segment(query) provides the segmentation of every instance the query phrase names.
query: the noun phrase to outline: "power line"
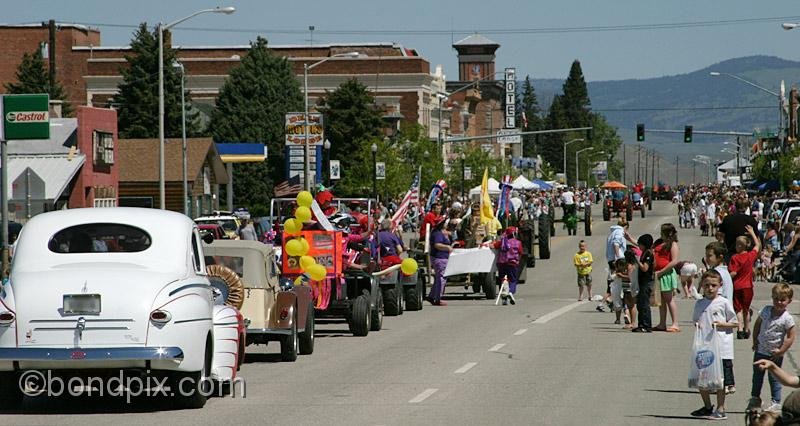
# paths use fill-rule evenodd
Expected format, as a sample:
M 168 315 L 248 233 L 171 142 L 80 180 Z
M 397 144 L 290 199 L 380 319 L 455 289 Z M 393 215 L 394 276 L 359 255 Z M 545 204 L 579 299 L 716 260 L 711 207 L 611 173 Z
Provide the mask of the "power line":
M 315 33 L 327 35 L 396 35 L 433 36 L 458 34 L 465 35 L 477 32 L 488 35 L 546 34 L 622 31 L 633 31 L 696 28 L 776 22 L 796 21 L 800 20 L 800 16 L 784 16 L 780 17 L 769 17 L 716 20 L 642 24 L 594 26 L 516 28 L 451 29 L 409 29 L 399 30 L 381 29 L 377 30 L 365 29 L 335 30 L 315 29 Z M 229 33 L 292 34 L 307 34 L 307 29 L 243 28 L 180 27 L 174 30 L 179 31 L 224 32 Z M 100 27 L 123 28 L 138 28 L 138 25 L 101 22 L 74 22 L 70 24 Z
M 730 106 L 708 107 L 675 107 L 653 108 L 648 108 L 644 107 L 640 108 L 592 108 L 592 111 L 599 112 L 626 112 L 649 111 L 692 111 L 715 110 L 726 110 L 749 109 L 775 109 L 775 105 L 771 106 Z

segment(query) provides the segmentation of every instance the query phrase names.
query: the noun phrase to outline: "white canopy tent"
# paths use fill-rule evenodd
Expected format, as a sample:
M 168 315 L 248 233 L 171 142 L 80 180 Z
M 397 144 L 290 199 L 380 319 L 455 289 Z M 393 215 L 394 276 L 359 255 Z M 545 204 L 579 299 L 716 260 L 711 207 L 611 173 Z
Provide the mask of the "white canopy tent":
M 519 190 L 530 190 L 539 189 L 540 186 L 532 182 L 522 175 L 518 176 L 512 183 L 513 188 Z
M 492 178 L 488 178 L 488 191 L 490 195 L 496 195 L 500 194 L 501 190 L 500 189 L 499 182 Z M 479 195 L 481 192 L 481 184 L 469 190 L 469 195 Z

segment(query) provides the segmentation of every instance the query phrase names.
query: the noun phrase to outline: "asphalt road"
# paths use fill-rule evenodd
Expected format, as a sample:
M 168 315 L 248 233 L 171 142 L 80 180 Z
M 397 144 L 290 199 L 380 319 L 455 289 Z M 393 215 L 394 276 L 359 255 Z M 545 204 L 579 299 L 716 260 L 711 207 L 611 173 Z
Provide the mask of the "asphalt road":
M 586 239 L 597 263 L 593 272 L 596 292 L 605 290 L 604 246 L 609 223 L 601 221 L 599 208 L 595 208 L 594 237 L 583 237 L 582 224 L 577 237 L 568 237 L 560 225 L 552 242 L 552 257 L 528 270 L 528 283 L 519 286 L 516 306 L 495 306 L 493 301 L 461 296 L 464 287 L 448 287 L 448 307 L 425 306 L 424 311 L 384 318 L 384 329 L 364 337 L 352 337 L 343 323 L 319 324 L 315 353 L 290 364 L 279 362 L 279 345 L 249 347 L 240 375 L 246 379 L 246 396 L 214 398 L 201 410 L 173 410 L 161 399 L 141 398 L 130 404 L 90 398 L 28 398 L 20 412 L 0 414 L 3 424 L 168 424 L 172 426 L 204 424 L 419 425 L 437 424 L 480 425 L 500 424 L 585 425 L 693 424 L 689 412 L 701 406 L 700 396 L 686 386 L 693 329 L 690 320 L 693 302 L 681 299 L 677 302 L 682 333 L 634 334 L 613 323 L 613 314 L 596 312 L 594 302 L 578 302 L 572 257 L 581 238 Z M 728 398 L 729 423 L 741 424 L 750 389 L 752 352 L 747 341 L 736 341 L 734 366 L 738 392 Z M 658 233 L 659 225 L 676 219 L 676 207 L 668 202 L 656 202 L 646 219 L 633 218 L 631 234 Z M 699 237 L 699 230 L 679 230 L 681 258 L 699 261 L 709 237 Z M 770 302 L 768 283 L 757 283 L 754 311 Z M 791 354 L 784 366 L 796 371 L 795 357 Z M 763 397 L 769 394 L 766 382 Z M 796 303 L 789 310 L 797 313 Z

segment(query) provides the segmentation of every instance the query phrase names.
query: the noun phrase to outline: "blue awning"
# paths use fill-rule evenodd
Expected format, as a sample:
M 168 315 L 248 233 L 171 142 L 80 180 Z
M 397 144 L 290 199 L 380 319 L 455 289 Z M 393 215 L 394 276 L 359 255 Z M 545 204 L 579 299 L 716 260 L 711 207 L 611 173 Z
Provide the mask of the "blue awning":
M 267 146 L 259 143 L 215 143 L 216 148 L 221 158 L 224 163 L 249 162 L 262 162 L 266 160 L 267 156 Z

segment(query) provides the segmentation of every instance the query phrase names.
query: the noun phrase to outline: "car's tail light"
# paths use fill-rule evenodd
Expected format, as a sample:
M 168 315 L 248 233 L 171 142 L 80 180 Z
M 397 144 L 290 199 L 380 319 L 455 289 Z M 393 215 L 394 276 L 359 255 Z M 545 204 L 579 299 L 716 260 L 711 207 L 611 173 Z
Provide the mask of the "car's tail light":
M 13 312 L 3 311 L 5 312 L 0 312 L 0 325 L 6 325 L 10 324 L 15 321 L 15 316 Z
M 155 323 L 161 323 L 161 324 L 169 322 L 171 319 L 171 315 L 168 311 L 160 310 L 156 310 L 150 313 L 150 320 Z
M 288 318 L 289 314 L 289 308 L 284 307 L 284 308 L 281 309 L 279 316 L 281 321 L 285 320 Z

